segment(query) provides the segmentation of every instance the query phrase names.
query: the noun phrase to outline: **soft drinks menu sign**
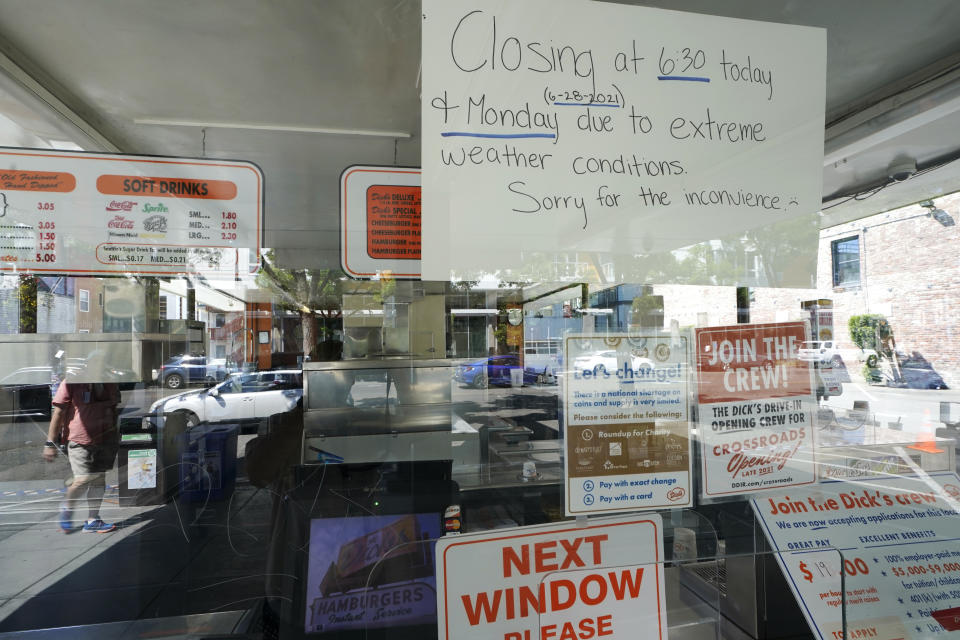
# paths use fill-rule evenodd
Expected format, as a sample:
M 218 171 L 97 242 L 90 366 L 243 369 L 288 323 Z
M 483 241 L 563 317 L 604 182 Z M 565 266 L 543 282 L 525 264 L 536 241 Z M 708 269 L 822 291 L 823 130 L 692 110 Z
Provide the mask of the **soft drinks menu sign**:
M 257 270 L 261 245 L 263 212 L 263 174 L 252 162 L 172 158 L 18 149 L 0 149 L 0 271 L 26 273 L 110 274 L 165 274 L 244 275 Z
M 423 1 L 422 78 L 423 278 L 441 280 L 474 270 L 535 269 L 537 253 L 576 252 L 657 253 L 818 212 L 821 203 L 826 51 L 826 30 L 599 2 L 540 0 L 508 2 Z M 808 274 L 788 274 L 802 287 Z

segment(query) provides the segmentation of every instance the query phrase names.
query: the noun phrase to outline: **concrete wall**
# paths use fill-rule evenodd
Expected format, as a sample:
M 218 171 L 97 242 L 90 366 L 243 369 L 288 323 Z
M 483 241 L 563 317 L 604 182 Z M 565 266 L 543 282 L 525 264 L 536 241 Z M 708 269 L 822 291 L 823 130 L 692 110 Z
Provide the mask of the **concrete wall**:
M 0 334 L 14 334 L 19 333 L 19 277 L 15 276 L 0 275 Z
M 76 331 L 76 303 L 74 298 L 46 292 L 37 292 L 37 333 L 72 333 Z

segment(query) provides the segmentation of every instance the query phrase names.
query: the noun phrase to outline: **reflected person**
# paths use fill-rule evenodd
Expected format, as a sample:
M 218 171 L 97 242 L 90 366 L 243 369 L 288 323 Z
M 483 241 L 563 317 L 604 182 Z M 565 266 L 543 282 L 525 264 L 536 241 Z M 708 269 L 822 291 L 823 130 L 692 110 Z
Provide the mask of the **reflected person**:
M 73 531 L 73 512 L 85 496 L 89 515 L 82 527 L 83 532 L 104 533 L 115 530 L 115 525 L 106 523 L 100 518 L 100 509 L 105 491 L 105 472 L 112 468 L 118 451 L 117 408 L 120 398 L 118 385 L 113 383 L 67 383 L 60 384 L 52 401 L 53 407 L 51 420 L 43 453 L 45 460 L 52 463 L 58 452 L 58 443 L 66 441 L 66 450 L 74 479 L 67 489 L 65 500 L 60 508 L 59 522 L 62 532 Z

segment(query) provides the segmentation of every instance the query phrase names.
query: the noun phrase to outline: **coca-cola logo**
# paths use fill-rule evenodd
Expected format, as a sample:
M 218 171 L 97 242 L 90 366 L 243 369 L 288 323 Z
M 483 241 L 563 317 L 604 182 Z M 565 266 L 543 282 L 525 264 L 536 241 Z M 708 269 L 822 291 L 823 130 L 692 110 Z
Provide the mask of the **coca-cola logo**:
M 680 487 L 676 487 L 667 492 L 667 498 L 671 501 L 676 501 L 680 500 L 684 498 L 686 492 L 684 488 Z
M 165 216 L 159 215 L 154 215 L 147 218 L 143 221 L 143 226 L 146 231 L 166 233 L 167 229 L 167 220 Z
M 133 229 L 134 225 L 133 220 L 129 220 L 123 216 L 118 215 L 108 222 L 108 228 L 115 229 Z
M 137 203 L 136 201 L 119 201 L 115 200 L 110 202 L 108 206 L 106 207 L 106 211 L 112 212 L 121 211 L 129 212 L 133 210 Z

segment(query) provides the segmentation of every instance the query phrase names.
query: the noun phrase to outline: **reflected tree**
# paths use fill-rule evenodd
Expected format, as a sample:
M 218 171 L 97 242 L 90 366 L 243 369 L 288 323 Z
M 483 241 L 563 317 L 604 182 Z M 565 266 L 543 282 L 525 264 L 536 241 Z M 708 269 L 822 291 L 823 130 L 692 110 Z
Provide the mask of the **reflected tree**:
M 26 275 L 20 277 L 19 286 L 19 333 L 24 334 L 33 333 L 37 333 L 37 312 L 38 290 L 38 278 L 34 276 Z
M 278 296 L 277 305 L 283 308 L 295 311 L 300 315 L 302 331 L 302 352 L 312 359 L 318 359 L 321 339 L 318 328 L 321 320 L 338 318 L 342 317 L 342 287 L 345 276 L 341 271 L 329 269 L 290 269 L 280 267 L 276 264 L 272 250 L 263 255 L 262 267 L 257 277 L 257 281 L 259 285 L 272 291 Z

